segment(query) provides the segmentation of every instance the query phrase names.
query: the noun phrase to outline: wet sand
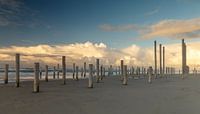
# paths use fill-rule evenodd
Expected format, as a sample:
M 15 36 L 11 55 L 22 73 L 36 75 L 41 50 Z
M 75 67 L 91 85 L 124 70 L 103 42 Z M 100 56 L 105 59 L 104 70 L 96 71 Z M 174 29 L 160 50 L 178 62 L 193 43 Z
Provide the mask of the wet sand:
M 9 85 L 0 84 L 0 113 L 3 114 L 200 114 L 200 76 L 191 76 L 183 80 L 179 78 L 175 77 L 176 78 L 162 79 L 154 80 L 152 84 L 148 84 L 144 79 L 137 80 L 131 79 L 128 80 L 128 86 L 123 86 L 119 80 L 119 77 L 107 77 L 100 83 L 94 83 L 94 88 L 92 89 L 87 88 L 87 80 L 72 81 L 71 79 L 66 81 L 66 85 L 62 85 L 62 80 L 51 80 L 48 82 L 40 81 L 40 93 L 32 93 L 32 86 L 33 82 L 30 81 L 26 82 L 22 82 L 20 88 L 15 88 L 13 83 L 7 84 Z

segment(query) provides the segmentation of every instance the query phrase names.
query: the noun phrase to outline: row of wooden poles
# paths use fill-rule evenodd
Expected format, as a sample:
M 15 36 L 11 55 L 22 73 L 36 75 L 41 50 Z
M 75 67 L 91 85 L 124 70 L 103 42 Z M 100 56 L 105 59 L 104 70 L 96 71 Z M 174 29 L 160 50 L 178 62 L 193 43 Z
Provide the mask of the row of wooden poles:
M 122 82 L 123 85 L 127 85 L 127 75 L 131 75 L 135 74 L 138 76 L 140 76 L 140 67 L 137 67 L 135 71 L 134 68 L 135 67 L 131 67 L 129 71 L 127 65 L 124 65 L 124 61 L 122 60 L 121 59 L 121 64 L 119 67 L 119 74 L 121 78 L 120 78 Z M 37 62 L 35 63 L 34 64 L 34 82 L 33 91 L 35 92 L 39 92 L 39 78 L 41 78 L 40 64 Z M 99 59 L 96 59 L 96 82 L 99 83 L 101 79 L 102 80 L 105 75 L 105 67 L 101 66 L 103 65 L 100 66 Z M 20 85 L 20 54 L 16 54 L 15 58 L 16 78 L 16 87 L 19 87 Z M 93 64 L 89 64 L 89 69 L 88 84 L 88 88 L 93 88 L 93 84 L 94 66 Z M 66 84 L 66 57 L 64 56 L 62 56 L 62 76 L 63 84 Z M 74 62 L 73 65 L 73 79 L 79 80 L 78 78 L 78 74 L 79 68 L 77 65 L 76 67 Z M 142 68 L 142 75 L 147 75 L 151 76 L 153 73 L 153 69 L 148 68 L 147 70 L 144 68 Z M 5 74 L 4 83 L 7 84 L 8 82 L 8 78 L 9 66 L 7 63 L 5 66 Z M 166 67 L 166 74 L 168 74 L 170 73 L 168 72 L 175 73 L 175 69 L 170 67 Z M 84 62 L 84 68 L 83 67 L 81 71 L 82 71 L 81 76 L 86 76 L 86 62 Z M 45 68 L 45 72 L 46 72 L 45 76 L 45 80 L 48 81 L 48 65 L 46 65 Z M 55 78 L 55 68 L 54 66 L 53 78 Z M 112 70 L 112 68 L 112 64 L 109 69 Z M 57 73 L 59 79 L 59 71 Z M 110 75 L 111 74 L 113 74 L 113 71 L 111 71 Z M 150 82 L 151 81 L 151 77 L 149 77 Z M 117 74 L 117 69 L 116 71 L 116 76 Z M 59 65 L 58 64 L 58 68 L 59 70 Z M 76 78 L 75 75 L 75 71 L 76 73 Z M 84 73 L 83 72 L 84 69 Z
M 34 77 L 33 92 L 39 92 L 39 78 L 41 78 L 40 64 L 37 62 L 35 63 L 34 64 Z M 15 69 L 16 75 L 16 87 L 20 87 L 20 54 L 16 54 L 15 57 Z M 105 69 L 102 65 L 99 69 L 99 59 L 97 59 L 96 64 L 97 69 L 96 73 L 97 77 L 97 83 L 99 83 L 99 81 L 103 79 L 103 76 L 105 76 Z M 94 68 L 93 64 L 89 64 L 89 75 L 88 80 L 89 78 L 88 87 L 89 88 L 93 88 L 93 80 Z M 62 56 L 62 76 L 63 84 L 66 84 L 66 57 L 64 56 Z M 77 65 L 75 68 L 75 62 L 73 65 L 73 79 L 79 80 L 78 78 L 78 74 L 79 68 Z M 8 78 L 9 66 L 7 63 L 5 66 L 5 74 L 4 83 L 7 84 L 8 82 Z M 46 65 L 45 68 L 45 73 L 46 71 L 45 77 L 45 81 L 49 82 L 48 81 L 48 65 Z M 84 78 L 86 75 L 86 63 L 84 63 Z M 55 78 L 55 68 L 54 66 L 53 78 Z M 101 74 L 99 74 L 99 70 L 100 68 L 101 70 Z M 59 79 L 59 70 L 57 73 Z M 75 76 L 75 70 L 76 72 L 76 79 Z M 59 64 L 58 67 L 59 69 Z
M 39 79 L 40 71 L 39 67 L 40 69 L 39 63 L 35 63 L 34 71 L 35 73 L 34 77 L 33 92 L 37 92 L 35 93 L 39 92 Z M 93 88 L 93 64 L 89 64 L 89 76 L 88 80 L 89 78 L 88 88 Z M 63 76 L 62 74 L 63 84 L 66 84 L 66 67 L 65 56 L 62 56 L 62 70 Z M 76 76 L 76 80 L 78 80 L 78 67 L 76 67 L 76 73 L 77 71 Z M 48 76 L 47 74 L 46 79 Z M 47 78 L 46 80 L 48 80 Z

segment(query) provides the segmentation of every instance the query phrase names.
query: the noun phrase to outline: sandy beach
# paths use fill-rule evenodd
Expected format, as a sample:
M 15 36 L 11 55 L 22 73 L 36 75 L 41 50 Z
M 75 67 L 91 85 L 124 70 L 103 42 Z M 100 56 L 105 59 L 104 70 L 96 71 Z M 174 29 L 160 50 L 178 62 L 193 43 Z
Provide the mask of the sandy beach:
M 152 84 L 148 84 L 145 79 L 136 80 L 129 78 L 127 86 L 123 86 L 119 80 L 119 77 L 107 77 L 100 83 L 94 83 L 94 88 L 92 89 L 87 88 L 87 80 L 82 80 L 76 81 L 68 79 L 66 85 L 62 85 L 62 80 L 51 80 L 48 82 L 40 81 L 40 93 L 32 93 L 32 81 L 22 82 L 20 88 L 15 88 L 13 82 L 7 85 L 1 84 L 0 87 L 0 112 L 4 114 L 59 114 L 199 114 L 200 110 L 199 105 L 200 107 L 200 77 L 191 76 L 186 78 L 185 80 L 175 77 L 174 78 L 162 79 L 154 80 Z

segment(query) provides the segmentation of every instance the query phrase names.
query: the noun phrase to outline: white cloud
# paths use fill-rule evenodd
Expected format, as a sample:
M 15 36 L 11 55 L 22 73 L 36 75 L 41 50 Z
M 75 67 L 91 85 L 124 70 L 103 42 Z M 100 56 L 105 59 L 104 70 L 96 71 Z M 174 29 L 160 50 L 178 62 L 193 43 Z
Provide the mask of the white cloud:
M 200 38 L 200 18 L 193 18 L 191 19 L 184 19 L 180 20 L 176 19 L 168 19 L 159 21 L 159 22 L 148 25 L 127 24 L 121 25 L 116 25 L 106 24 L 100 25 L 100 28 L 105 31 L 109 31 L 114 32 L 112 31 L 119 32 L 119 31 L 122 32 L 131 31 L 139 33 L 139 38 L 144 39 L 161 38 L 181 39 L 183 38 L 188 39 Z
M 67 58 L 67 62 L 69 66 L 74 62 L 75 62 L 80 65 L 81 64 L 85 61 L 88 62 L 94 63 L 96 58 L 100 58 L 102 63 L 107 65 L 111 64 L 116 65 L 116 64 L 120 64 L 120 60 L 123 59 L 125 60 L 127 64 L 131 63 L 131 61 L 136 60 L 136 58 L 128 53 L 123 52 L 125 51 L 110 48 L 108 47 L 103 43 L 101 43 L 97 44 L 97 43 L 86 42 L 84 43 L 67 44 L 63 45 L 47 45 L 27 46 L 15 46 L 0 48 L 0 58 L 2 63 L 8 62 L 9 63 L 13 63 L 14 59 L 14 54 L 19 52 L 22 56 L 22 60 L 24 64 L 24 65 L 29 66 L 38 61 L 42 63 L 43 64 L 49 64 L 54 65 L 61 62 L 61 56 L 66 56 Z
M 191 38 L 199 38 L 200 36 L 200 18 L 193 18 L 195 19 L 181 20 L 163 20 L 157 23 L 150 26 L 148 32 L 144 32 L 144 34 L 142 34 L 142 37 L 147 39 L 150 38 L 160 37 L 175 38 L 181 39 L 182 38 L 186 38 L 184 39 Z
M 57 63 L 61 63 L 61 56 L 66 56 L 67 58 L 67 67 L 71 67 L 73 62 L 76 62 L 77 64 L 82 66 L 84 62 L 96 64 L 95 63 L 96 58 L 99 58 L 101 60 L 101 64 L 108 65 L 113 64 L 111 65 L 117 66 L 115 65 L 120 65 L 120 60 L 123 59 L 125 63 L 126 64 L 130 66 L 132 65 L 137 66 L 145 66 L 145 67 L 154 65 L 153 48 L 153 41 L 152 43 L 152 47 L 149 47 L 143 48 L 137 45 L 128 46 L 127 48 L 121 49 L 113 49 L 107 46 L 103 43 L 96 43 L 87 42 L 83 43 L 80 43 L 60 45 L 48 45 L 26 46 L 15 46 L 0 48 L 0 56 L 1 64 L 9 63 L 14 66 L 14 55 L 15 53 L 19 53 L 21 54 L 22 66 L 30 66 L 32 67 L 34 62 L 39 62 L 43 65 L 47 64 L 52 65 L 56 65 Z M 181 66 L 181 44 L 168 44 L 170 45 L 165 45 L 166 53 L 166 66 L 170 66 L 179 67 Z M 194 42 L 192 43 L 188 43 L 187 46 L 187 62 L 191 67 L 198 66 L 199 66 L 200 62 L 199 63 L 200 53 L 199 49 L 200 47 L 200 42 Z M 158 60 L 159 62 L 159 58 L 158 56 Z M 158 49 L 157 52 L 159 52 Z

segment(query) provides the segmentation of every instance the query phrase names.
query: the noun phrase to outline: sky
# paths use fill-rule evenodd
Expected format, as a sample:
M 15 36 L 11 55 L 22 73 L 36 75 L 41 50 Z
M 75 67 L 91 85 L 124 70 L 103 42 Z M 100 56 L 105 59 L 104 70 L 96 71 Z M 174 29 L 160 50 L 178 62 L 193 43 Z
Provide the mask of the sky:
M 11 62 L 15 53 L 20 53 L 25 56 L 22 58 L 27 65 L 29 60 L 35 61 L 39 61 L 45 64 L 54 64 L 59 62 L 59 56 L 66 55 L 70 62 L 75 62 L 80 63 L 83 61 L 93 61 L 97 58 L 101 58 L 105 64 L 119 64 L 120 59 L 124 59 L 129 65 L 141 65 L 145 66 L 152 65 L 153 59 L 153 54 L 152 50 L 153 46 L 153 41 L 156 40 L 161 43 L 166 47 L 166 57 L 169 62 L 166 62 L 167 65 L 174 66 L 180 66 L 180 60 L 181 49 L 180 47 L 181 39 L 184 38 L 189 45 L 188 50 L 188 65 L 198 66 L 199 63 L 197 58 L 200 58 L 200 52 L 197 47 L 200 42 L 200 1 L 198 0 L 58 0 L 0 0 L 0 53 L 1 63 Z M 43 58 L 47 58 L 44 61 Z

